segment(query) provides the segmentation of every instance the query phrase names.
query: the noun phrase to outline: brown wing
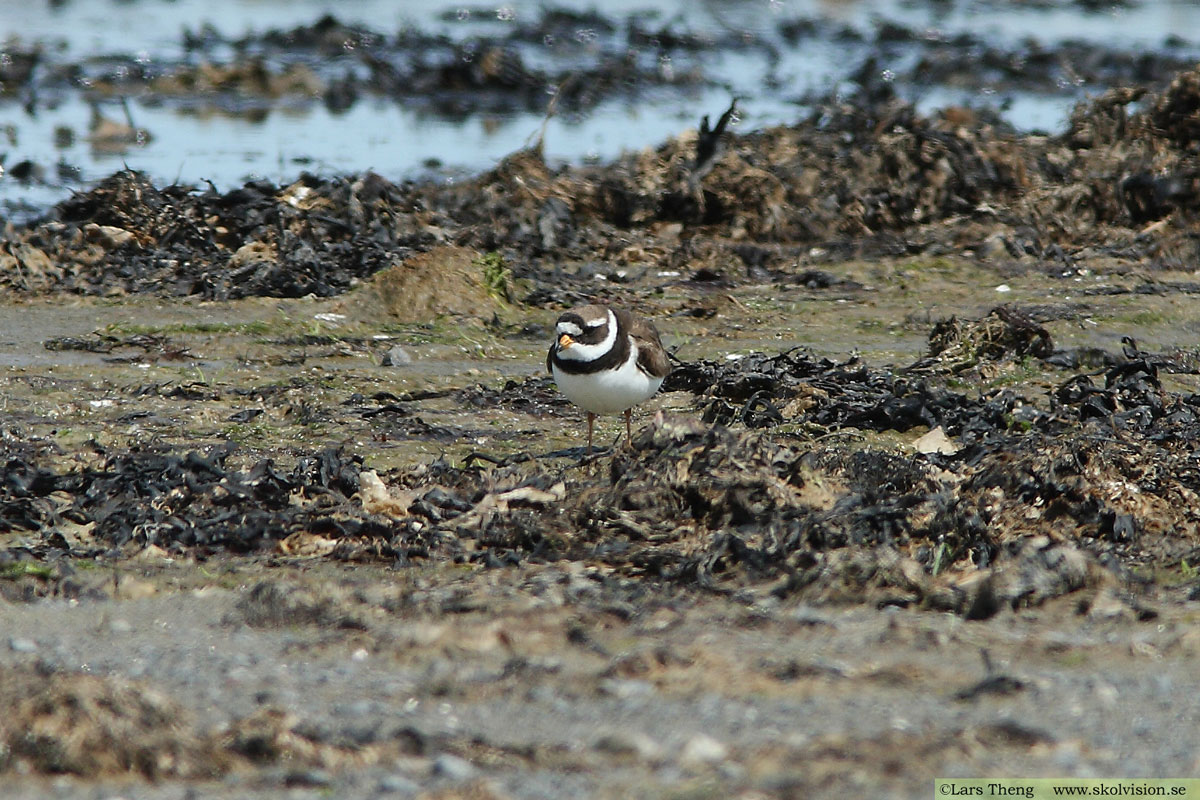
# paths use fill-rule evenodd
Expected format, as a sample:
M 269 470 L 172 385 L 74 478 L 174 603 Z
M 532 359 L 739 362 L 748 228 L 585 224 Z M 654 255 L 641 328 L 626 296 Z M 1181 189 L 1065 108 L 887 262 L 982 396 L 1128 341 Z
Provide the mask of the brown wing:
M 547 371 L 553 376 L 552 358 L 555 350 L 555 344 L 552 344 L 549 350 L 547 355 L 546 362 Z
M 671 372 L 671 366 L 669 359 L 661 341 L 659 333 L 653 324 L 639 317 L 629 315 L 628 329 L 638 347 L 638 366 L 642 371 L 655 378 L 664 378 Z

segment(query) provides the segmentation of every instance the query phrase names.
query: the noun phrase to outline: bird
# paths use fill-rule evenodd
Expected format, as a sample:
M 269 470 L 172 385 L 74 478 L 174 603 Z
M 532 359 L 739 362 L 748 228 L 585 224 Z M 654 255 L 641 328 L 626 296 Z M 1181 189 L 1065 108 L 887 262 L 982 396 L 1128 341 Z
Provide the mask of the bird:
M 693 183 L 697 184 L 712 168 L 720 154 L 722 137 L 728 124 L 737 112 L 738 97 L 734 97 L 728 109 L 720 117 L 715 127 L 710 129 L 709 116 L 704 114 L 699 128 L 696 145 L 696 152 L 691 169 Z
M 631 440 L 631 408 L 655 394 L 671 370 L 670 362 L 657 330 L 652 323 L 623 309 L 597 304 L 589 304 L 562 312 L 556 323 L 553 342 L 548 353 L 546 365 L 559 389 L 567 398 L 587 412 L 588 428 L 587 456 L 591 454 L 595 419 L 598 414 L 624 413 L 628 436 Z

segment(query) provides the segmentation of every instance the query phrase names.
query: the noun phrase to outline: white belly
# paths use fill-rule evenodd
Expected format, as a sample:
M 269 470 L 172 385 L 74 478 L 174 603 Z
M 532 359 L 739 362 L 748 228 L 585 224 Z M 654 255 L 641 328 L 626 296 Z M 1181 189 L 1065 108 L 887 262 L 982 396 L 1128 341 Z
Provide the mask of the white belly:
M 630 359 L 618 370 L 606 370 L 594 373 L 575 375 L 563 372 L 556 364 L 552 366 L 553 377 L 561 392 L 575 404 L 588 411 L 598 414 L 607 414 L 625 411 L 651 397 L 661 386 L 664 378 L 652 378 L 637 368 L 636 357 Z

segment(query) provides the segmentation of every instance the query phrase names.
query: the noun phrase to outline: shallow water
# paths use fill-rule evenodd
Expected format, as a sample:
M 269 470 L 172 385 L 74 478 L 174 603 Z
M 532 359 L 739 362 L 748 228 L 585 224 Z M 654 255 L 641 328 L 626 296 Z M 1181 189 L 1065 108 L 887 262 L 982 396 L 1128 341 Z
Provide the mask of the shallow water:
M 502 3 L 430 3 L 419 0 L 355 0 L 349 3 L 320 0 L 63 0 L 59 2 L 11 4 L 5 9 L 4 36 L 60 44 L 85 55 L 122 51 L 158 55 L 181 55 L 180 30 L 210 26 L 229 36 L 270 29 L 287 29 L 309 23 L 324 14 L 333 14 L 345 22 L 387 32 L 411 25 L 435 33 L 460 34 L 471 24 L 493 23 L 501 25 L 536 16 L 541 8 L 560 8 L 584 11 L 598 9 L 615 20 L 636 12 L 650 12 L 662 19 L 682 18 L 692 30 L 717 31 L 731 27 L 762 33 L 782 18 L 829 18 L 865 33 L 880 19 L 951 35 L 966 32 L 985 34 L 1011 44 L 1031 36 L 1048 44 L 1076 38 L 1113 47 L 1157 47 L 1170 35 L 1189 38 L 1189 32 L 1200 29 L 1200 7 L 1185 0 L 1111 3 L 1106 9 L 1090 3 L 1052 2 L 1015 3 L 980 0 L 933 2 L 830 0 L 704 0 L 607 0 L 601 7 L 591 0 L 512 0 Z
M 1018 55 L 1069 41 L 1084 41 L 1115 52 L 1168 52 L 1186 57 L 1200 57 L 1192 32 L 1200 29 L 1200 6 L 1186 2 L 1125 3 L 1094 12 L 1074 3 L 916 2 L 753 1 L 692 3 L 681 0 L 621 0 L 604 4 L 602 13 L 620 27 L 635 13 L 650 27 L 720 39 L 734 31 L 748 46 L 690 53 L 679 51 L 659 65 L 664 70 L 702 70 L 705 81 L 642 88 L 634 97 L 611 97 L 593 108 L 552 118 L 545 129 L 545 154 L 554 161 L 610 160 L 627 151 L 654 146 L 696 124 L 701 114 L 719 114 L 733 94 L 741 98 L 740 131 L 791 122 L 805 112 L 804 96 L 853 89 L 850 77 L 869 55 L 879 55 L 880 74 L 902 72 L 927 55 L 920 41 L 879 41 L 887 25 L 902 26 L 928 42 L 946 42 L 964 34 Z M 303 169 L 324 174 L 374 170 L 393 181 L 433 174 L 447 178 L 488 168 L 535 137 L 544 121 L 541 111 L 471 112 L 453 120 L 431 108 L 364 94 L 347 111 L 332 113 L 319 99 L 287 96 L 252 115 L 215 107 L 189 110 L 177 104 L 129 97 L 130 118 L 152 136 L 146 144 L 115 151 L 97 149 L 86 142 L 91 96 L 78 90 L 39 100 L 31 113 L 15 97 L 0 98 L 0 117 L 9 133 L 2 161 L 8 167 L 30 160 L 45 172 L 39 181 L 0 180 L 0 219 L 26 220 L 78 187 L 127 166 L 148 172 L 156 182 L 213 183 L 223 191 L 254 177 L 290 183 Z M 183 34 L 209 28 L 228 38 L 311 25 L 325 13 L 387 37 L 412 28 L 460 41 L 471 36 L 502 35 L 514 25 L 535 20 L 545 7 L 541 2 L 512 2 L 499 6 L 362 0 L 352 3 L 221 0 L 69 0 L 59 3 L 30 3 L 6 9 L 0 38 L 41 45 L 49 61 L 93 64 L 111 56 L 132 56 L 139 63 L 194 61 L 202 56 L 186 51 Z M 1073 103 L 1104 88 L 1072 79 L 1068 63 L 1054 89 L 990 88 L 986 77 L 959 85 L 896 83 L 895 91 L 925 113 L 949 105 L 992 107 L 1020 130 L 1061 131 Z M 564 55 L 529 43 L 520 54 L 527 66 Z M 802 20 L 805 30 L 790 43 L 780 38 L 781 23 Z M 118 120 L 125 115 L 113 99 L 101 99 L 101 111 Z M 595 3 L 569 0 L 552 6 L 588 12 Z M 582 27 L 576 34 L 581 41 L 600 34 Z M 66 139 L 54 133 L 64 128 L 74 133 Z

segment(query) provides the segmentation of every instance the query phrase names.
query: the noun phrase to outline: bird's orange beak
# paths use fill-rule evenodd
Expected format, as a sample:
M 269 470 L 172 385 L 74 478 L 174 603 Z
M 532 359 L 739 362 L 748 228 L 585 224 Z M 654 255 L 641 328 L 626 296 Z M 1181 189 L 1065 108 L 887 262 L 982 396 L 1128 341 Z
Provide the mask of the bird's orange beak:
M 558 346 L 560 350 L 564 350 L 570 347 L 575 341 L 567 334 L 563 334 L 559 337 Z

